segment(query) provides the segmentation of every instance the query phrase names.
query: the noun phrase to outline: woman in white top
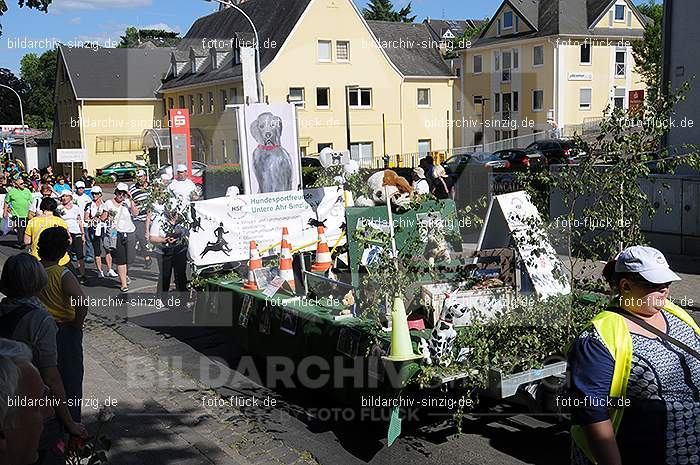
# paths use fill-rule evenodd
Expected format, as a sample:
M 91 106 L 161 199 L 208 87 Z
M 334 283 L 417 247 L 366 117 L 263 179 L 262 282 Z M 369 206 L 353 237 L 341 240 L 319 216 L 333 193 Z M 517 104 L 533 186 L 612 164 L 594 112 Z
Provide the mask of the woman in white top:
M 73 192 L 69 190 L 63 190 L 61 193 L 61 206 L 60 210 L 61 216 L 66 223 L 71 237 L 71 244 L 69 252 L 73 260 L 78 262 L 78 267 L 80 275 L 80 280 L 84 285 L 85 279 L 85 272 L 83 242 L 84 232 L 83 213 L 78 205 L 73 203 Z
M 112 257 L 109 251 L 104 248 L 102 240 L 103 236 L 107 229 L 105 223 L 100 220 L 101 211 L 104 204 L 102 188 L 99 186 L 95 186 L 91 189 L 94 200 L 87 206 L 85 214 L 88 226 L 87 231 L 87 237 L 91 242 L 93 247 L 95 259 L 95 263 L 100 277 L 104 278 L 105 276 L 102 265 L 102 253 L 105 252 L 105 259 L 107 267 L 107 276 L 114 277 L 118 277 L 117 273 L 112 269 Z
M 130 200 L 130 195 L 128 191 L 128 186 L 124 183 L 120 183 L 116 186 L 114 198 L 105 202 L 102 207 L 100 219 L 103 221 L 109 220 L 111 230 L 110 234 L 116 237 L 116 245 L 114 249 L 110 251 L 113 260 L 116 264 L 122 292 L 128 292 L 128 264 L 133 262 L 135 250 L 135 226 L 132 220 L 132 215 L 138 215 L 139 209 L 135 203 Z

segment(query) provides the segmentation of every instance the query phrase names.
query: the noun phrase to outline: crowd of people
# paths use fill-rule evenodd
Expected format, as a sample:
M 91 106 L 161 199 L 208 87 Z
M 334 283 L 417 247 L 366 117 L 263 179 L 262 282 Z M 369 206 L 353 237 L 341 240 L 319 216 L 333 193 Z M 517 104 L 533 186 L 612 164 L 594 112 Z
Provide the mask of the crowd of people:
M 443 199 L 454 198 L 454 183 L 453 179 L 449 177 L 445 169 L 442 165 L 435 165 L 434 160 L 432 156 L 427 156 L 420 160 L 419 166 L 413 169 L 412 174 L 412 186 L 417 193 L 423 195 L 430 193 L 438 199 Z
M 33 169 L 29 174 L 11 162 L 5 162 L 0 180 L 0 194 L 4 194 L 3 217 L 3 234 L 17 234 L 15 246 L 20 251 L 5 262 L 0 279 L 0 291 L 5 296 L 0 305 L 0 396 L 55 400 L 48 409 L 10 408 L 9 403 L 0 402 L 0 463 L 37 464 L 65 464 L 61 452 L 68 435 L 85 438 L 87 434 L 81 422 L 81 406 L 83 379 L 83 326 L 88 310 L 85 295 L 88 273 L 95 273 L 98 278 L 118 279 L 120 292 L 129 292 L 129 270 L 138 254 L 143 260 L 143 269 L 150 270 L 153 261 L 158 262 L 160 270 L 157 289 L 162 301 L 169 290 L 173 273 L 177 291 L 186 292 L 187 232 L 179 215 L 189 210 L 191 201 L 196 199 L 196 186 L 187 176 L 187 166 L 177 165 L 175 177 L 168 170 L 153 182 L 145 170 L 138 170 L 133 184 L 116 183 L 112 198 L 106 199 L 104 191 L 85 170 L 75 183 L 61 175 L 55 175 L 50 167 L 42 174 Z M 86 265 L 93 263 L 96 271 L 89 272 Z M 154 191 L 165 193 L 154 201 Z M 13 412 L 15 420 L 11 425 L 7 420 Z

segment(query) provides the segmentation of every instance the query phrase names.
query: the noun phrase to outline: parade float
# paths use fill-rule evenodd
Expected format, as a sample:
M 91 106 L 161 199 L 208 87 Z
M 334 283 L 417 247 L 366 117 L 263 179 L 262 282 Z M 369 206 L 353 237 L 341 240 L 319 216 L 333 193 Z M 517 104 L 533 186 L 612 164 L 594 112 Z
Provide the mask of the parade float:
M 406 180 L 391 170 L 360 171 L 347 152 L 326 151 L 320 155 L 324 169 L 315 186 L 303 189 L 298 156 L 283 157 L 294 152 L 295 142 L 285 143 L 275 128 L 290 127 L 275 120 L 284 107 L 254 103 L 238 110 L 239 128 L 251 128 L 240 137 L 254 147 L 242 161 L 244 194 L 195 202 L 192 207 L 189 252 L 196 270 L 195 287 L 199 290 L 194 313 L 195 325 L 227 327 L 245 352 L 264 357 L 284 356 L 295 360 L 300 368 L 312 358 L 329 376 L 312 388 L 326 390 L 347 405 L 357 405 L 363 395 L 427 397 L 436 392 L 458 398 L 485 396 L 516 401 L 533 410 L 550 411 L 567 366 L 561 355 L 586 315 L 575 315 L 568 304 L 572 298 L 567 276 L 545 232 L 539 214 L 525 191 L 491 197 L 475 250 L 464 250 L 461 235 L 470 215 L 456 209 L 454 202 L 416 194 Z M 389 446 L 401 432 L 401 408 L 390 403 Z M 268 165 L 273 157 L 283 155 L 272 166 L 286 170 L 278 179 L 259 165 L 261 156 Z

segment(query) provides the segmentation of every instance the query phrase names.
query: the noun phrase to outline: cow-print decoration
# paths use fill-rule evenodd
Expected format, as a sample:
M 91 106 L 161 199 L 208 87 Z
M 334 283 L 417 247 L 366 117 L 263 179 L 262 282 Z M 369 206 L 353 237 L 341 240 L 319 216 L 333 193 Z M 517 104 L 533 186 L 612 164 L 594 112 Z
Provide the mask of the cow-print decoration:
M 446 367 L 450 365 L 454 358 L 453 349 L 457 334 L 454 328 L 454 320 L 463 317 L 467 310 L 465 306 L 457 300 L 457 301 L 446 298 L 440 320 L 436 324 L 431 333 L 430 338 L 421 340 L 421 351 L 427 364 L 431 365 L 438 364 Z

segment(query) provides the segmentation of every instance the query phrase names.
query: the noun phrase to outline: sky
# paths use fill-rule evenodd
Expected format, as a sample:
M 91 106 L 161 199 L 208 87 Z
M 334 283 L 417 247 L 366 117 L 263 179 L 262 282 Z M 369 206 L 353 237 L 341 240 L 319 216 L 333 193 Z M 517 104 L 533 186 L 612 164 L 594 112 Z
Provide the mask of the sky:
M 127 26 L 143 28 L 164 29 L 185 34 L 196 18 L 216 11 L 218 5 L 200 0 L 53 0 L 48 13 L 17 7 L 17 0 L 7 0 L 8 12 L 0 18 L 3 33 L 0 37 L 0 68 L 8 68 L 19 76 L 20 60 L 25 53 L 41 53 L 58 42 L 78 45 L 88 41 L 97 42 L 102 46 L 115 46 Z M 412 6 L 417 22 L 427 18 L 442 19 L 484 18 L 493 14 L 500 4 L 501 0 L 412 0 Z M 367 6 L 368 0 L 354 0 L 360 8 Z M 407 4 L 407 0 L 393 0 L 397 8 Z

